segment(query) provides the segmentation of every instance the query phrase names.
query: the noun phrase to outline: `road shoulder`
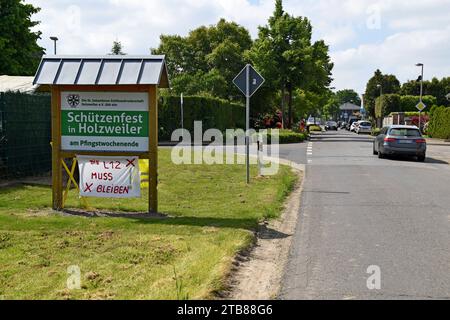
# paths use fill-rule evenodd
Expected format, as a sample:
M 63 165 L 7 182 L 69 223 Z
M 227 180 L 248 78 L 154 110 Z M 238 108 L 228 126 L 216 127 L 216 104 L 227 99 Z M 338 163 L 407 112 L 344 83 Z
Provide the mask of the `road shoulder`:
M 285 204 L 285 208 L 280 218 L 260 225 L 257 235 L 256 243 L 251 250 L 236 257 L 234 264 L 235 267 L 229 279 L 229 290 L 226 296 L 227 299 L 240 300 L 267 300 L 276 298 L 280 292 L 283 275 L 286 267 L 298 217 L 304 177 L 304 167 L 286 161 L 284 164 L 288 164 L 299 174 L 299 180 Z

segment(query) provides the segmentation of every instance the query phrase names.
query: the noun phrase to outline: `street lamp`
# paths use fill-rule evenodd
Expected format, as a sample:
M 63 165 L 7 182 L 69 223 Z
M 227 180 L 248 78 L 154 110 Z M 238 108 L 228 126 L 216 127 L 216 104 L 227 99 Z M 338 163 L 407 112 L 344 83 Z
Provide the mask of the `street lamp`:
M 377 88 L 381 89 L 380 90 L 380 102 L 382 108 L 382 102 L 381 97 L 383 94 L 382 86 L 381 84 L 377 84 Z M 381 123 L 380 120 L 382 119 L 377 118 L 376 114 L 375 116 L 377 124 L 377 127 L 381 127 Z
M 55 56 L 57 52 L 56 47 L 56 43 L 59 39 L 57 37 L 53 36 L 49 38 L 53 41 L 54 41 L 54 54 Z
M 424 64 L 422 63 L 417 63 L 416 65 L 417 67 L 421 67 L 420 87 L 420 102 L 422 103 L 423 92 L 423 88 L 424 70 Z M 419 110 L 419 129 L 421 132 L 421 110 Z
M 377 88 L 381 89 L 380 90 L 380 97 L 381 97 L 383 93 L 382 90 L 382 85 L 381 84 L 377 84 Z

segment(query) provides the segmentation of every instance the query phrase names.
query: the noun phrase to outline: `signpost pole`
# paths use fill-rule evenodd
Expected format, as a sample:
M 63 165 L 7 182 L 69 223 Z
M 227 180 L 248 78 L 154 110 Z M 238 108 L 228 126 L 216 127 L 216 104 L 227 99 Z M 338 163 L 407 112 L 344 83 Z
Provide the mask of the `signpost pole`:
M 181 104 L 181 128 L 184 129 L 184 104 L 183 93 L 181 93 L 181 102 L 180 100 Z
M 154 213 L 158 212 L 158 200 L 157 196 L 158 174 L 157 170 L 158 166 L 158 111 L 157 90 L 157 86 L 151 86 L 149 90 L 149 196 L 149 213 Z
M 251 183 L 250 182 L 250 118 L 250 99 L 252 95 L 256 92 L 265 81 L 263 77 L 248 63 L 242 70 L 235 78 L 233 82 L 240 91 L 245 95 L 246 99 L 246 132 L 245 136 L 246 144 L 246 176 L 247 184 Z
M 52 89 L 51 111 L 52 125 L 52 206 L 53 210 L 61 210 L 63 206 L 62 195 L 62 186 L 61 145 L 61 94 L 59 88 L 53 86 Z
M 249 133 L 250 127 L 250 67 L 251 66 L 247 65 L 246 70 L 246 170 L 247 184 L 251 183 L 250 182 L 250 137 Z

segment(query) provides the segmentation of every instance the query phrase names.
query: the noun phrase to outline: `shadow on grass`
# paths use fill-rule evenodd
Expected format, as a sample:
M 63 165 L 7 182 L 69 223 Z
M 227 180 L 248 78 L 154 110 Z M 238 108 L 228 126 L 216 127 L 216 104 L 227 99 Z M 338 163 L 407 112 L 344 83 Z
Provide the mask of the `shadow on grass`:
M 169 214 L 157 213 L 129 212 L 129 213 L 92 212 L 78 210 L 64 209 L 61 214 L 68 216 L 84 217 L 89 218 L 123 218 L 132 220 L 137 223 L 147 225 L 153 225 L 157 224 L 162 225 L 185 226 L 206 227 L 246 229 L 255 232 L 258 226 L 259 220 L 254 218 L 227 218 L 203 217 L 173 216 Z
M 182 226 L 207 227 L 242 229 L 257 232 L 259 238 L 267 240 L 282 239 L 293 236 L 278 231 L 268 227 L 264 224 L 260 225 L 258 219 L 220 218 L 196 217 L 172 217 L 172 216 L 159 213 L 116 213 L 94 212 L 86 212 L 74 210 L 63 210 L 64 215 L 81 217 L 96 218 L 108 217 L 109 218 L 121 218 L 130 219 L 137 223 L 142 224 L 153 225 L 157 224 L 161 225 Z

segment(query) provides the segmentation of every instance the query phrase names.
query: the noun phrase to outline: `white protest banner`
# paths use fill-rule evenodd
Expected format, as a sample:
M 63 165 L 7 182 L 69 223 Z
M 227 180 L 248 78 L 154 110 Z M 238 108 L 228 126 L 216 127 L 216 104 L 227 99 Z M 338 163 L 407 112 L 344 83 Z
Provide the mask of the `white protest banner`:
M 114 198 L 140 198 L 140 182 L 139 157 L 111 157 L 89 156 L 77 156 L 80 174 L 80 196 L 87 197 Z

